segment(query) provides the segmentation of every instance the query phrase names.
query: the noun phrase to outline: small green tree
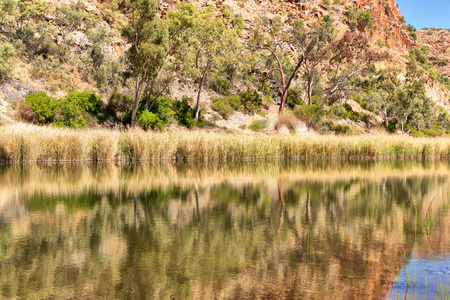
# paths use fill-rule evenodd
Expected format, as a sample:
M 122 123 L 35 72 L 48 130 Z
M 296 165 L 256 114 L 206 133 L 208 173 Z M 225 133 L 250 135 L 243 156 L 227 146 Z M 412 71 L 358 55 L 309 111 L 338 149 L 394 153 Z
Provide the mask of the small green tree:
M 190 40 L 185 43 L 185 51 L 181 52 L 185 54 L 185 61 L 181 72 L 198 83 L 197 90 L 197 98 L 194 118 L 198 122 L 200 111 L 200 106 L 202 90 L 210 72 L 217 70 L 229 62 L 229 58 L 235 57 L 239 50 L 239 39 L 243 27 L 242 21 L 233 17 L 225 5 L 222 5 L 220 11 L 216 11 L 212 6 L 208 6 L 204 10 L 200 11 L 191 6 L 191 10 L 192 26 L 189 30 L 189 34 Z
M 13 60 L 15 53 L 14 49 L 12 45 L 8 43 L 3 43 L 5 44 L 0 44 L 0 81 L 4 78 L 8 76 L 12 70 L 14 66 L 13 64 Z
M 131 46 L 127 52 L 128 68 L 129 75 L 135 80 L 135 90 L 134 101 L 131 118 L 131 126 L 135 126 L 136 116 L 143 91 L 148 90 L 147 94 L 151 93 L 152 83 L 157 76 L 158 72 L 162 67 L 165 61 L 168 48 L 168 30 L 166 22 L 157 16 L 158 9 L 160 2 L 156 0 L 130 0 L 131 14 L 129 23 L 123 30 L 123 36 Z

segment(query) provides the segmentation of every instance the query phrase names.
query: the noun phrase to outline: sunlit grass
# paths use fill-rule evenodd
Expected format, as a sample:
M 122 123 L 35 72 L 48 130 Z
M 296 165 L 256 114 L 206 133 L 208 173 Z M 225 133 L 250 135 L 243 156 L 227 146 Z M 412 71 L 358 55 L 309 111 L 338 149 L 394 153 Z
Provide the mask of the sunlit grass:
M 335 136 L 286 136 L 259 134 L 247 135 L 216 133 L 202 131 L 146 132 L 141 130 L 117 131 L 101 129 L 79 130 L 45 127 L 19 125 L 0 128 L 0 160 L 10 162 L 56 161 L 151 160 L 201 161 L 282 158 L 300 158 L 304 159 L 325 158 L 348 159 L 398 158 L 448 158 L 450 154 L 450 139 L 446 138 L 435 139 L 429 138 L 418 139 L 396 135 L 358 136 L 351 137 Z

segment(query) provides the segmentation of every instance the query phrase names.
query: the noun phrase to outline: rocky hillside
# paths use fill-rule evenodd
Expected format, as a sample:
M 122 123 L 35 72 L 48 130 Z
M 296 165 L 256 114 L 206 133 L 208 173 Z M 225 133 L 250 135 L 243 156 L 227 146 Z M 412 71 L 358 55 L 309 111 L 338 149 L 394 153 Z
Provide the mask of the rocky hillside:
M 102 95 L 104 103 L 115 89 L 128 94 L 133 94 L 133 85 L 123 81 L 119 75 L 124 69 L 124 53 L 129 47 L 121 36 L 121 30 L 128 21 L 130 16 L 127 1 L 81 0 L 66 0 L 62 1 L 48 0 L 30 1 L 30 6 L 38 6 L 40 2 L 46 8 L 38 16 L 31 13 L 25 23 L 27 31 L 21 31 L 22 37 L 13 41 L 17 54 L 14 58 L 14 66 L 8 77 L 0 81 L 0 97 L 10 104 L 3 102 L 1 113 L 10 115 L 2 119 L 10 121 L 14 116 L 13 110 L 17 108 L 17 102 L 23 100 L 29 92 L 44 91 L 57 97 L 63 97 L 70 89 L 79 90 L 90 90 Z M 281 16 L 284 28 L 289 28 L 297 20 L 301 20 L 308 28 L 322 22 L 325 15 L 329 17 L 338 36 L 349 30 L 366 33 L 372 43 L 371 47 L 378 51 L 389 52 L 390 58 L 384 65 L 405 68 L 407 51 L 415 47 L 420 48 L 424 45 L 428 46 L 427 60 L 431 65 L 425 69 L 429 78 L 426 85 L 427 95 L 441 106 L 448 106 L 447 92 L 450 88 L 449 65 L 450 54 L 446 52 L 450 31 L 438 30 L 419 31 L 416 38 L 415 33 L 410 31 L 394 0 L 219 0 L 215 1 L 191 0 L 199 9 L 211 5 L 218 8 L 225 4 L 233 15 L 242 19 L 245 27 L 242 39 L 243 44 L 249 37 L 249 33 L 261 16 L 270 15 Z M 218 125 L 234 129 L 245 128 L 257 117 L 250 116 L 237 112 L 233 118 L 216 120 Z M 11 41 L 13 22 L 18 18 L 11 15 L 3 16 L 0 12 L 0 42 Z M 186 95 L 192 98 L 196 95 L 195 86 L 175 81 L 170 90 L 170 96 L 176 98 Z M 167 18 L 168 12 L 181 0 L 167 0 L 162 2 L 159 8 L 159 15 L 163 18 Z M 206 88 L 203 103 L 208 116 L 212 116 L 211 99 L 216 95 L 214 91 Z M 266 110 L 266 115 L 272 126 L 276 117 L 276 102 Z

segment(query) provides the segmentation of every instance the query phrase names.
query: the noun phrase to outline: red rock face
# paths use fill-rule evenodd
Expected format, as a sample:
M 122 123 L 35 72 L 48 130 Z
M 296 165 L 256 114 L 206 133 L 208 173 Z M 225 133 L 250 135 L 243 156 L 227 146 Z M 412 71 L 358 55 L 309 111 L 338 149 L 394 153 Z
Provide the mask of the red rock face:
M 374 16 L 374 24 L 377 27 L 372 30 L 372 39 L 375 41 L 380 40 L 391 47 L 408 50 L 415 46 L 415 41 L 410 37 L 405 25 L 401 20 L 400 22 L 401 13 L 394 0 L 386 0 L 388 1 L 380 0 L 351 0 L 346 3 L 352 2 L 357 4 L 357 6 L 366 8 L 371 10 Z

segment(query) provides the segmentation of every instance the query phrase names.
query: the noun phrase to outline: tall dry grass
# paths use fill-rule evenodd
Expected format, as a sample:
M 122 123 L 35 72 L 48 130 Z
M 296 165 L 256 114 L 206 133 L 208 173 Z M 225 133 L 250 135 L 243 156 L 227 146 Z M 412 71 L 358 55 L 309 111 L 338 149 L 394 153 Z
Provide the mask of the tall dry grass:
M 147 132 L 140 130 L 119 131 L 105 130 L 80 130 L 24 125 L 0 127 L 0 161 L 12 162 L 76 161 L 131 160 L 167 160 L 186 161 L 195 160 L 199 161 L 280 158 L 300 158 L 304 159 L 323 158 L 351 159 L 380 158 L 450 158 L 450 138 L 413 138 L 404 136 L 392 135 L 341 137 L 343 136 L 284 136 L 257 134 L 246 135 L 215 133 L 201 131 Z

